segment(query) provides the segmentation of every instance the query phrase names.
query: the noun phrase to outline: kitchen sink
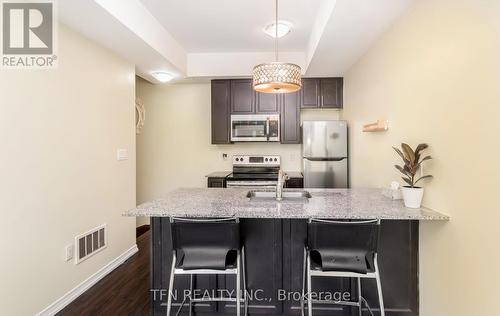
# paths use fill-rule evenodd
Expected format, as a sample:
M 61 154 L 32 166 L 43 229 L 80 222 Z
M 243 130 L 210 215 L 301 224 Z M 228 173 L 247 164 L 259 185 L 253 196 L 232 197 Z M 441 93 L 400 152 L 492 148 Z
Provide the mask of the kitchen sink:
M 306 191 L 282 191 L 282 201 L 299 202 L 306 202 L 312 197 L 310 193 Z M 262 201 L 276 201 L 276 191 L 249 191 L 246 197 L 251 199 L 249 200 Z

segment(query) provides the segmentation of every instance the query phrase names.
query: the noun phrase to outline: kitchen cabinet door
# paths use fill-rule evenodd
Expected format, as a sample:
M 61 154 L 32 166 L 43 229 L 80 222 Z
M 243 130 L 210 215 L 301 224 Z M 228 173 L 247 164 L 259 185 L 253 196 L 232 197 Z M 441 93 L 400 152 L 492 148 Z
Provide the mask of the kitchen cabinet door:
M 255 95 L 252 86 L 252 79 L 243 79 L 241 80 L 231 80 L 231 114 L 250 114 L 255 113 Z
M 213 80 L 211 84 L 211 97 L 212 105 L 211 116 L 212 144 L 230 144 L 230 80 Z
M 301 108 L 318 108 L 320 105 L 320 80 L 313 78 L 306 78 L 302 80 L 301 97 Z
M 286 181 L 285 186 L 287 188 L 304 188 L 303 179 L 304 178 L 290 178 Z
M 320 88 L 321 102 L 320 106 L 323 108 L 343 108 L 343 78 L 326 78 L 320 80 Z
M 279 94 L 255 92 L 256 98 L 256 113 L 261 114 L 279 113 L 279 107 L 280 109 L 279 102 Z
M 307 242 L 307 220 L 299 220 L 287 219 L 283 221 L 283 273 L 284 277 L 283 281 L 284 289 L 292 293 L 301 293 L 303 284 L 304 254 L 304 247 Z M 349 279 L 345 278 L 317 277 L 313 277 L 312 286 L 313 293 L 352 293 L 351 284 Z M 359 315 L 357 314 L 349 314 L 349 307 L 340 305 L 328 304 L 313 304 L 313 315 L 318 316 L 336 316 Z M 288 300 L 284 301 L 284 315 L 300 315 L 300 301 L 296 299 L 294 300 Z
M 419 221 L 392 220 L 382 221 L 379 240 L 379 251 L 378 260 L 386 315 L 409 316 L 419 315 L 418 289 L 418 241 Z M 376 284 L 374 280 L 363 279 L 361 285 L 364 298 L 368 301 L 371 307 L 375 310 L 379 308 Z M 351 285 L 353 296 L 357 291 L 355 282 L 353 279 Z
M 209 177 L 207 181 L 207 186 L 210 188 L 225 188 L 226 186 L 226 182 L 225 178 L 223 178 Z
M 240 220 L 240 230 L 243 237 L 245 249 L 246 271 L 246 276 L 247 290 L 256 296 L 249 302 L 248 311 L 249 315 L 291 315 L 289 314 L 283 314 L 283 307 L 284 301 L 280 300 L 278 296 L 279 290 L 284 289 L 283 278 L 283 239 L 282 220 L 278 219 L 257 219 L 249 218 Z M 235 291 L 236 286 L 235 276 L 219 275 L 217 282 L 219 290 Z M 218 308 L 219 315 L 236 315 L 235 302 L 221 302 Z
M 300 115 L 300 92 L 295 92 L 293 93 L 288 93 L 281 95 L 281 143 L 286 144 L 301 144 Z

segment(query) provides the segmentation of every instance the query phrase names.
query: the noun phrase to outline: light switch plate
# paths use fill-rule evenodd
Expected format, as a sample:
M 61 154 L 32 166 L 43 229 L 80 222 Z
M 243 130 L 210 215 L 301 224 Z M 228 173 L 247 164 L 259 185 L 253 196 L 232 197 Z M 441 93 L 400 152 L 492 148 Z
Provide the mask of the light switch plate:
M 118 149 L 117 152 L 117 160 L 120 161 L 127 160 L 128 158 L 128 153 L 127 149 Z
M 69 261 L 73 258 L 74 250 L 74 245 L 72 244 L 68 245 L 67 245 L 65 249 L 65 261 Z

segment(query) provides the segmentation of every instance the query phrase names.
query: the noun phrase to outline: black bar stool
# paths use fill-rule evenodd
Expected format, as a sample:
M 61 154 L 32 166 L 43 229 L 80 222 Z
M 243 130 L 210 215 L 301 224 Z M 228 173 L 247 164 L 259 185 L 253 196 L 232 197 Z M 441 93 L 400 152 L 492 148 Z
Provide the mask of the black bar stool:
M 303 283 L 301 307 L 304 316 L 304 305 L 308 306 L 308 316 L 312 316 L 312 303 L 349 305 L 358 307 L 360 316 L 362 315 L 362 304 L 365 303 L 369 311 L 373 315 L 369 306 L 362 296 L 361 283 L 361 278 L 370 278 L 376 280 L 381 316 L 385 316 L 382 291 L 377 259 L 378 242 L 380 227 L 380 220 L 343 221 L 316 219 L 310 219 L 308 223 L 308 234 L 307 245 L 304 250 L 304 264 Z M 319 277 L 334 277 L 357 278 L 358 299 L 355 303 L 350 301 L 312 300 L 312 276 Z M 307 296 L 304 292 L 307 283 Z
M 167 316 L 170 316 L 172 304 L 172 294 L 175 275 L 184 274 L 190 275 L 190 281 L 189 314 L 191 315 L 194 303 L 198 302 L 215 301 L 236 302 L 236 312 L 240 316 L 241 302 L 244 302 L 244 313 L 247 314 L 247 302 L 245 268 L 245 251 L 240 239 L 239 220 L 234 218 L 200 219 L 171 217 L 171 224 L 173 253 L 167 304 Z M 236 278 L 236 297 L 193 298 L 193 276 L 200 274 L 234 274 Z M 243 282 L 243 291 L 241 287 L 241 278 Z M 179 309 L 183 307 L 184 301 Z M 242 290 L 244 295 L 242 299 Z

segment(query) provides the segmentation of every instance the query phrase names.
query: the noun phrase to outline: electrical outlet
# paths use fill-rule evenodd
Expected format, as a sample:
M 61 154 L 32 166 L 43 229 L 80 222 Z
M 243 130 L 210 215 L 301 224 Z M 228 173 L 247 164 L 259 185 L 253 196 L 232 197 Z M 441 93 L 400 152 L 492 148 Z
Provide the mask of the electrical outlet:
M 72 244 L 68 245 L 67 245 L 65 249 L 65 261 L 71 261 L 69 260 L 73 259 L 74 251 L 74 245 Z

